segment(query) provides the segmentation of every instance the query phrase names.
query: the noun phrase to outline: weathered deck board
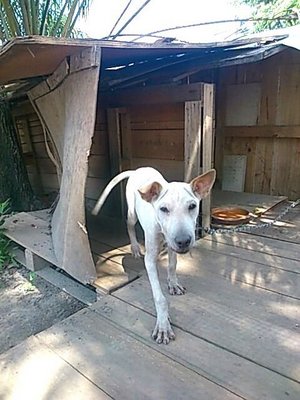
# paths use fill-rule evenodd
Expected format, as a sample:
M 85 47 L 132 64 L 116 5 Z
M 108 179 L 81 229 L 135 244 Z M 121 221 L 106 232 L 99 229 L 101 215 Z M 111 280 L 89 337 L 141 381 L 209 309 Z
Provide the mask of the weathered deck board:
M 154 350 L 164 354 L 210 380 L 246 399 L 259 400 L 263 399 L 268 400 L 281 400 L 286 397 L 290 399 L 298 399 L 300 391 L 299 384 L 292 381 L 270 370 L 260 366 L 234 354 L 186 332 L 178 328 L 176 330 L 177 336 L 176 340 L 167 346 L 158 346 L 151 338 L 149 334 L 155 325 L 155 318 L 147 313 L 135 307 L 112 296 L 109 296 L 94 304 L 91 309 L 113 322 L 117 326 L 136 336 L 140 340 L 145 343 Z
M 299 364 L 300 354 L 300 347 L 299 334 L 297 326 L 297 316 L 299 308 L 299 301 L 253 287 L 231 282 L 220 277 L 213 279 L 213 273 L 208 279 L 204 279 L 202 270 L 191 267 L 188 275 L 180 277 L 182 284 L 188 288 L 187 294 L 183 296 L 168 297 L 171 306 L 170 310 L 172 322 L 177 326 L 194 335 L 217 345 L 256 363 L 300 382 Z M 115 292 L 116 297 L 145 311 L 155 315 L 154 307 L 150 287 L 146 276 Z M 264 303 L 260 305 L 262 296 Z M 267 305 L 266 311 L 263 306 Z
M 243 233 L 236 234 L 226 234 L 210 236 L 206 236 L 204 240 L 213 241 L 218 243 L 222 243 L 242 249 L 250 250 L 255 258 L 254 252 L 259 257 L 259 253 L 263 255 L 270 256 L 277 256 L 281 258 L 286 258 L 290 260 L 300 261 L 300 246 L 296 243 L 287 243 L 283 241 L 269 237 L 265 237 L 252 235 Z
M 298 205 L 295 209 L 291 209 L 278 223 L 270 228 L 259 229 L 258 231 L 253 231 L 252 234 L 258 236 L 267 237 L 278 240 L 291 243 L 300 244 L 300 229 L 299 231 L 300 223 L 300 206 Z M 264 215 L 264 219 L 268 221 L 272 221 L 283 211 L 284 211 L 288 203 L 280 204 L 270 211 Z
M 283 295 L 289 296 L 300 300 L 300 275 L 290 271 L 293 267 L 293 263 L 289 264 L 289 260 L 285 259 L 280 264 L 282 268 L 271 267 L 260 262 L 259 263 L 253 254 L 253 261 L 248 261 L 239 257 L 237 254 L 233 256 L 226 252 L 222 253 L 211 251 L 209 244 L 205 241 L 199 244 L 193 251 L 193 255 L 196 259 L 201 270 L 220 275 L 233 283 L 240 282 L 253 286 L 259 287 L 279 293 Z M 189 258 L 184 259 L 181 257 L 183 263 L 188 263 L 192 268 L 193 262 Z
M 217 189 L 213 189 L 212 194 L 212 206 L 215 207 L 228 206 L 241 207 L 246 209 L 251 212 L 258 207 L 265 210 L 265 211 L 273 207 L 287 199 L 287 196 L 273 196 L 260 194 L 240 192 L 222 191 Z
M 6 236 L 23 247 L 27 248 L 39 256 L 43 258 L 52 264 L 59 265 L 54 252 L 50 229 L 49 225 L 49 221 L 40 218 L 30 213 L 22 212 L 17 214 L 13 215 L 6 219 L 4 226 Z
M 63 399 L 65 400 L 108 399 L 112 398 L 106 394 L 82 374 L 77 371 L 76 366 L 72 366 L 34 336 L 33 336 L 0 356 L 0 398 L 4 400 L 10 400 L 23 399 L 38 400 L 45 399 L 50 400 Z
M 52 350 L 68 363 L 75 366 L 78 372 L 115 399 L 129 400 L 136 399 L 180 399 L 186 398 L 198 400 L 201 398 L 206 399 L 222 400 L 229 399 L 238 399 L 239 397 L 206 379 L 191 369 L 178 363 L 143 343 L 133 334 L 118 328 L 97 313 L 86 309 L 49 329 L 37 335 L 38 339 Z

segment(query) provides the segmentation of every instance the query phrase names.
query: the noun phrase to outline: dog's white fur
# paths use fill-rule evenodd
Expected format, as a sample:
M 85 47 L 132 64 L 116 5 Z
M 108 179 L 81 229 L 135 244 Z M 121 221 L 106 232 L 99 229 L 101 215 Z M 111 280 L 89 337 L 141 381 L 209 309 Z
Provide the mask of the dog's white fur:
M 157 321 L 152 336 L 159 343 L 168 343 L 170 339 L 174 339 L 175 335 L 171 327 L 169 319 L 168 305 L 160 286 L 157 269 L 157 260 L 160 249 L 161 238 L 165 239 L 168 249 L 169 260 L 168 271 L 168 285 L 170 294 L 184 295 L 185 290 L 178 281 L 176 273 L 177 253 L 187 253 L 195 243 L 195 230 L 200 201 L 208 195 L 214 183 L 216 174 L 214 169 L 192 180 L 190 184 L 182 182 L 174 182 L 168 183 L 156 169 L 145 167 L 132 171 L 126 171 L 119 174 L 108 184 L 95 206 L 92 213 L 96 216 L 113 187 L 123 180 L 129 178 L 126 187 L 126 195 L 128 207 L 128 215 L 127 224 L 132 253 L 136 257 L 141 256 L 140 247 L 136 238 L 135 225 L 138 219 L 143 229 L 145 236 L 145 264 L 151 286 L 157 314 Z

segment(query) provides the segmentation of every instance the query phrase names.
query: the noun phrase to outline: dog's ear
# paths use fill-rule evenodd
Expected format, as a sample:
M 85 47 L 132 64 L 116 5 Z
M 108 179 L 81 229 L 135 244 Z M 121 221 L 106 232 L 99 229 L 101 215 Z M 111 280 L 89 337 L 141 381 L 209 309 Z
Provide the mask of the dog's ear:
M 151 202 L 156 199 L 159 195 L 162 189 L 162 185 L 161 184 L 157 182 L 154 182 L 152 183 L 142 187 L 139 189 L 138 190 L 142 198 L 143 199 L 148 202 Z
M 208 195 L 215 181 L 216 176 L 216 172 L 215 169 L 212 169 L 207 172 L 193 179 L 190 184 L 192 189 L 194 193 L 198 198 L 203 199 Z

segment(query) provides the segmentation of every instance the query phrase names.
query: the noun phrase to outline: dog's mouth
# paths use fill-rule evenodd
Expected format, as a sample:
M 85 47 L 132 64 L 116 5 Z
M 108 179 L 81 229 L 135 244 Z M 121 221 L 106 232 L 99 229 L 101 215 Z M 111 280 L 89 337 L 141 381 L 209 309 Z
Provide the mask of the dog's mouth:
M 185 254 L 189 252 L 190 250 L 190 248 L 186 249 L 180 249 L 175 251 L 179 254 Z
M 171 249 L 178 254 L 184 254 L 188 253 L 191 249 L 191 247 L 183 248 L 175 248 L 171 246 Z

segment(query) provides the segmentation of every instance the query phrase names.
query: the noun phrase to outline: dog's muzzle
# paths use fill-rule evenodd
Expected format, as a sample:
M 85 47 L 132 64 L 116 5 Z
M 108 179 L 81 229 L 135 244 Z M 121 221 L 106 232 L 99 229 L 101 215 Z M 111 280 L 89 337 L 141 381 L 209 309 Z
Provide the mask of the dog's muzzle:
M 177 236 L 174 241 L 176 246 L 175 252 L 183 254 L 186 253 L 190 250 L 192 239 L 193 238 L 189 235 L 179 235 L 181 236 Z

